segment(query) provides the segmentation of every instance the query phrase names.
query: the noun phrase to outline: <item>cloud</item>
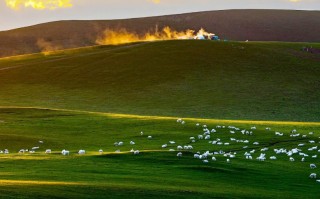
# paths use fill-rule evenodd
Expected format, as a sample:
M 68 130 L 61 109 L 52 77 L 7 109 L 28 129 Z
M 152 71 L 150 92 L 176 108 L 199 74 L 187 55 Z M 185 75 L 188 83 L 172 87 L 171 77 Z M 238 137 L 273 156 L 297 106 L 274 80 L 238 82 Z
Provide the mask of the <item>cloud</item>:
M 160 4 L 161 2 L 161 0 L 148 0 L 149 2 L 153 2 L 155 4 Z
M 63 8 L 72 7 L 71 0 L 5 0 L 8 7 L 13 9 L 16 10 L 20 9 L 22 7 L 28 7 L 39 10 L 49 9 L 51 10 L 59 8 Z

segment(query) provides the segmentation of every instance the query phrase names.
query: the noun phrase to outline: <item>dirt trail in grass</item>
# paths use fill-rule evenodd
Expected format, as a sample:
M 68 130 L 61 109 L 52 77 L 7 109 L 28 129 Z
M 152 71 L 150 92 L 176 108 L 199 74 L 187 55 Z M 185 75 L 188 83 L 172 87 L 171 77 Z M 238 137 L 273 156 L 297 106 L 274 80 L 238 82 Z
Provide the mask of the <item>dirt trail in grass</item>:
M 130 45 L 122 46 L 111 49 L 104 50 L 100 51 L 98 51 L 87 53 L 82 53 L 79 55 L 65 57 L 52 59 L 44 61 L 30 63 L 17 65 L 16 66 L 12 66 L 3 68 L 0 68 L 0 71 L 3 71 L 12 69 L 19 68 L 27 66 L 30 66 L 36 64 L 50 63 L 58 61 L 71 59 L 75 58 L 82 57 L 99 54 L 116 51 L 119 50 L 131 48 L 147 44 L 147 42 L 143 43 L 141 43 Z M 72 50 L 71 48 L 70 50 Z

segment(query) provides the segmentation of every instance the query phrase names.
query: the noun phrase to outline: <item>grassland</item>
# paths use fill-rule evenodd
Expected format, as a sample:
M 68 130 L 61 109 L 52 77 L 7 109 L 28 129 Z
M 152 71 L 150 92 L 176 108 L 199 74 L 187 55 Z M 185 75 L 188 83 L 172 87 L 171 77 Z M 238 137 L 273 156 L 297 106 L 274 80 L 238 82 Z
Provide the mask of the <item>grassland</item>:
M 268 147 L 267 156 L 272 156 L 275 148 L 294 148 L 301 143 L 306 143 L 305 152 L 310 147 L 309 140 L 315 140 L 318 144 L 320 135 L 319 80 L 320 69 L 317 55 L 302 52 L 300 48 L 310 44 L 300 43 L 242 43 L 234 42 L 220 43 L 204 41 L 171 41 L 167 42 L 141 43 L 119 46 L 100 46 L 46 54 L 38 54 L 0 59 L 0 150 L 9 149 L 10 154 L 0 154 L 0 198 L 291 198 L 318 198 L 320 184 L 308 177 L 311 172 L 319 172 L 308 167 L 310 163 L 318 163 L 319 159 L 306 158 L 302 163 L 299 156 L 295 155 L 296 162 L 289 162 L 288 155 L 278 155 L 278 160 L 261 162 L 255 160 L 263 147 Z M 204 133 L 196 123 L 205 124 L 214 129 L 218 125 L 235 126 L 246 130 L 255 125 L 254 135 L 230 134 L 227 128 L 220 129 L 212 136 L 226 142 L 233 138 L 251 140 L 246 150 L 241 143 L 232 143 L 228 146 L 211 145 L 205 139 L 192 144 L 195 150 L 185 151 L 180 159 L 175 152 L 168 152 L 180 145 L 191 144 L 189 137 Z M 237 152 L 237 156 L 228 163 L 223 155 L 217 155 L 217 161 L 206 164 L 192 157 L 194 152 L 216 151 L 220 150 Z M 29 149 L 35 146 L 41 146 L 34 154 L 18 154 L 19 149 Z M 257 149 L 254 160 L 246 160 L 243 155 L 247 150 Z M 292 128 L 308 137 L 288 137 Z M 176 143 L 163 150 L 160 146 L 173 139 Z M 129 152 L 132 148 L 140 150 L 140 155 L 135 156 Z M 62 149 L 70 150 L 71 154 L 65 157 L 60 154 Z M 176 122 L 177 117 L 185 118 L 186 124 L 182 125 Z M 114 147 L 115 141 L 124 141 L 124 147 Z M 76 153 L 82 148 L 88 152 L 82 156 Z M 284 137 L 275 136 L 274 131 L 284 132 Z M 48 148 L 53 150 L 52 154 L 43 153 Z M 311 151 L 309 155 L 316 155 L 318 151 Z M 132 139 L 137 145 L 128 145 Z M 271 127 L 272 131 L 266 131 L 265 127 Z M 152 140 L 147 139 L 148 135 L 154 136 Z M 261 145 L 252 145 L 257 140 Z M 97 152 L 103 148 L 103 155 Z M 121 152 L 115 153 L 118 148 Z
M 319 65 L 319 55 L 309 54 L 301 51 L 301 47 L 311 44 L 299 43 L 253 43 L 194 41 L 169 41 L 167 42 L 143 43 L 124 46 L 91 47 L 74 51 L 63 51 L 59 53 L 48 55 L 37 54 L 30 56 L 0 60 L 0 67 L 7 70 L 0 70 L 0 104 L 4 106 L 30 106 L 116 113 L 163 116 L 178 116 L 202 118 L 260 120 L 299 121 L 320 121 L 320 110 L 319 103 L 320 95 L 318 91 L 320 70 Z M 312 44 L 316 48 L 318 44 Z
M 186 125 L 178 124 L 175 118 L 130 116 L 70 111 L 23 108 L 1 108 L 0 113 L 0 143 L 1 147 L 10 149 L 11 154 L 0 155 L 0 198 L 121 198 L 125 197 L 134 198 L 269 198 L 317 198 L 320 193 L 317 182 L 308 178 L 310 172 L 309 163 L 316 161 L 310 158 L 305 162 L 289 162 L 286 155 L 278 156 L 278 160 L 274 161 L 259 162 L 255 160 L 246 160 L 243 155 L 246 150 L 239 144 L 222 147 L 226 151 L 237 151 L 239 156 L 230 163 L 225 162 L 226 158 L 220 155 L 216 156 L 218 161 L 205 164 L 198 160 L 194 159 L 192 152 L 183 152 L 183 158 L 177 158 L 176 153 L 160 147 L 170 140 L 174 140 L 178 143 L 169 147 L 175 149 L 177 145 L 189 144 L 189 136 L 196 136 L 203 129 L 194 125 L 199 122 L 213 128 L 217 125 L 230 125 L 237 122 L 236 127 L 249 129 L 254 123 L 248 121 L 225 121 L 190 119 L 186 119 Z M 251 144 L 250 149 L 265 147 L 270 147 L 269 156 L 274 148 L 295 148 L 297 144 L 306 142 L 310 139 L 316 139 L 319 135 L 320 123 L 296 123 L 286 124 L 266 122 L 258 125 L 254 135 L 249 138 L 240 134 L 231 135 L 238 139 L 247 139 L 260 142 L 262 146 L 255 146 Z M 216 151 L 222 148 L 210 144 L 206 141 L 200 141 L 193 144 L 195 151 Z M 308 134 L 311 130 L 317 133 L 307 138 L 289 138 L 289 131 L 295 128 L 301 133 Z M 40 145 L 40 149 L 34 154 L 20 154 L 16 153 L 22 148 L 29 148 Z M 226 129 L 222 129 L 214 136 L 227 141 L 231 136 Z M 59 154 L 62 149 L 71 150 L 71 155 L 66 157 Z M 135 156 L 130 153 L 131 148 L 140 149 L 142 154 Z M 279 138 L 274 135 L 274 130 L 285 132 L 286 136 Z M 84 157 L 76 154 L 79 149 L 86 149 L 87 153 Z M 121 147 L 116 147 L 112 144 L 116 141 L 124 141 L 125 145 Z M 43 154 L 46 148 L 53 149 L 53 154 Z M 134 140 L 137 145 L 129 146 L 129 140 Z M 265 127 L 272 127 L 272 132 L 264 131 Z M 106 151 L 101 155 L 97 152 L 100 148 Z M 153 135 L 153 140 L 147 140 L 147 135 Z M 119 148 L 123 153 L 113 153 Z M 45 144 L 39 144 L 38 140 L 43 140 Z M 145 135 L 141 136 L 140 131 L 144 131 Z

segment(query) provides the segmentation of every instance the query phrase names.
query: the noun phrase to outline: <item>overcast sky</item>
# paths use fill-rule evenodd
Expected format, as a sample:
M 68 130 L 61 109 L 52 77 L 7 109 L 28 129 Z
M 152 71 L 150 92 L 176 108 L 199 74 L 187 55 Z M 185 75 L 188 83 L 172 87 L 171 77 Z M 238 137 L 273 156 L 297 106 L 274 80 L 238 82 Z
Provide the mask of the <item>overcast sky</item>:
M 86 20 L 93 19 L 113 19 L 139 17 L 182 13 L 199 11 L 212 10 L 237 9 L 284 9 L 307 10 L 320 10 L 320 0 L 0 0 L 0 30 L 6 30 L 51 21 L 75 19 L 82 19 Z

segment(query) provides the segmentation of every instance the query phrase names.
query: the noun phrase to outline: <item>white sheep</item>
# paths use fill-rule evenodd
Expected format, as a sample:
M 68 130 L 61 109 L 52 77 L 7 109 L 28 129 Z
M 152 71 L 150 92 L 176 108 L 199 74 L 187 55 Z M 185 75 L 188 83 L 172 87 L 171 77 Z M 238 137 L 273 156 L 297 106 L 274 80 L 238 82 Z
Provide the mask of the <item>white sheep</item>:
M 163 144 L 162 147 L 163 148 L 167 148 L 168 145 L 167 144 Z
M 310 168 L 313 169 L 317 168 L 315 164 L 310 164 Z
M 292 157 L 291 157 L 288 159 L 292 162 L 294 162 L 296 160 Z
M 177 150 L 183 150 L 183 147 L 181 146 L 177 146 Z
M 148 136 L 148 139 L 152 139 L 152 136 Z
M 315 173 L 311 173 L 309 177 L 312 179 L 316 179 L 317 178 L 317 174 Z
M 64 149 L 65 150 L 62 150 L 61 154 L 65 156 L 70 154 L 70 152 L 69 151 Z
M 177 152 L 177 157 L 182 157 L 182 153 L 180 151 L 178 154 Z
M 22 149 L 18 152 L 21 153 L 25 153 L 25 149 Z
M 271 160 L 275 160 L 278 159 L 274 156 L 271 156 L 270 159 Z
M 132 153 L 135 155 L 139 155 L 141 153 L 139 152 L 141 151 L 137 150 Z
M 102 154 L 103 152 L 102 148 L 101 150 L 100 148 L 99 153 Z
M 81 155 L 85 155 L 86 151 L 82 149 L 80 150 L 79 150 L 78 154 Z
M 135 142 L 134 141 L 130 141 L 130 145 L 135 145 Z
M 46 149 L 45 153 L 48 154 L 49 154 L 53 151 L 50 149 Z

